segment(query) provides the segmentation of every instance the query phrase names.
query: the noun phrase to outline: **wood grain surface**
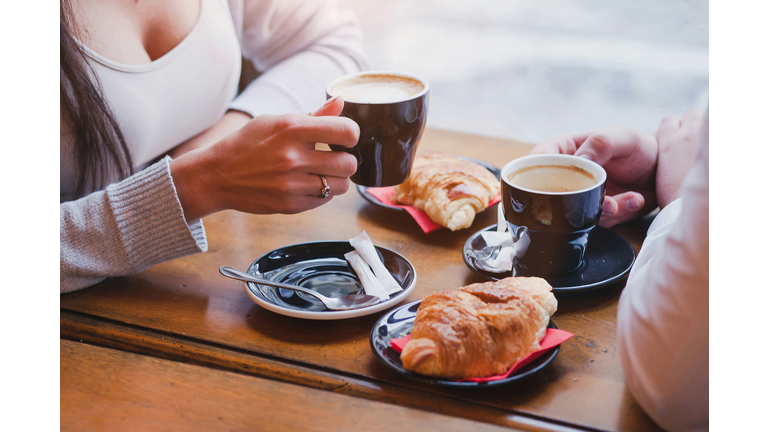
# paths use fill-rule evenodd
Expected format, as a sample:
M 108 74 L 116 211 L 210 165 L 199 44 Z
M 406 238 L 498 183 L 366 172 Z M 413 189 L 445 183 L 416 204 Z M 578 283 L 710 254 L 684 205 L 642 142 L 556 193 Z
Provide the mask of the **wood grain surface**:
M 335 394 L 279 381 L 251 377 L 69 341 L 62 340 L 60 346 L 61 431 L 108 430 L 112 431 L 187 430 L 213 431 L 219 430 L 322 431 L 381 431 L 404 430 L 437 431 L 503 431 L 507 428 L 339 394 Z
M 560 354 L 548 369 L 524 382 L 485 391 L 448 391 L 409 381 L 386 368 L 374 356 L 369 346 L 369 332 L 378 315 L 331 322 L 307 321 L 278 315 L 261 308 L 248 298 L 241 283 L 219 276 L 217 269 L 222 264 L 244 269 L 257 257 L 275 248 L 307 241 L 346 240 L 366 229 L 375 243 L 401 253 L 413 263 L 418 275 L 418 285 L 406 301 L 416 300 L 433 291 L 452 288 L 484 280 L 464 266 L 461 249 L 469 235 L 496 222 L 493 210 L 481 213 L 469 229 L 453 232 L 443 229 L 425 235 L 407 214 L 374 207 L 353 190 L 317 209 L 298 215 L 257 216 L 225 211 L 204 219 L 210 251 L 164 263 L 134 276 L 111 279 L 88 289 L 61 296 L 61 310 L 106 320 L 117 325 L 128 325 L 293 364 L 375 383 L 383 382 L 434 397 L 443 396 L 534 419 L 550 420 L 555 424 L 601 430 L 641 431 L 657 429 L 639 407 L 626 389 L 616 346 L 616 305 L 624 282 L 583 294 L 558 295 L 559 308 L 553 319 L 559 327 L 577 335 L 564 344 Z M 528 153 L 532 145 L 428 128 L 419 149 L 438 150 L 484 160 L 501 167 L 510 160 Z M 639 249 L 648 226 L 648 219 L 613 228 Z M 62 337 L 78 340 L 78 327 L 62 313 Z M 177 346 L 166 346 L 168 357 L 183 360 L 189 353 Z M 96 343 L 120 345 L 120 341 Z
M 278 359 L 221 347 L 183 336 L 133 327 L 94 317 L 63 311 L 62 315 L 61 338 L 103 346 L 107 346 L 126 351 L 244 374 L 292 383 L 338 393 L 469 419 L 529 432 L 590 430 L 527 415 L 519 415 L 449 395 L 429 394 L 393 383 L 363 379 L 350 375 L 283 361 Z

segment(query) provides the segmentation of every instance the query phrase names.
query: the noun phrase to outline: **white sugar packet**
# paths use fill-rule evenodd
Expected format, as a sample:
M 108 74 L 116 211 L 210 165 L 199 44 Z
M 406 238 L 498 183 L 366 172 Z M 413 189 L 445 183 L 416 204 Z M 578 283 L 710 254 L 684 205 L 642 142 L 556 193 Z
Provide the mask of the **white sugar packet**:
M 368 265 L 360 255 L 357 252 L 353 251 L 344 255 L 345 259 L 349 262 L 355 272 L 357 273 L 366 294 L 378 297 L 383 301 L 389 300 L 389 296 L 376 278 Z
M 402 291 L 402 288 L 386 268 L 379 257 L 371 240 L 366 231 L 364 231 L 354 238 L 350 239 L 350 243 L 358 253 L 372 269 L 376 278 L 389 296 L 390 295 Z

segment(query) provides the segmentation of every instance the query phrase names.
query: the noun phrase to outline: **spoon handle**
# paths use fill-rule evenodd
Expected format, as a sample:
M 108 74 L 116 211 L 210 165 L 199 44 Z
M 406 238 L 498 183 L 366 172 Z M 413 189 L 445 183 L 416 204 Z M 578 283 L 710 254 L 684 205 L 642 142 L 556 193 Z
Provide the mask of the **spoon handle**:
M 226 266 L 222 266 L 218 269 L 223 276 L 242 281 L 256 283 L 281 288 L 304 292 L 322 300 L 319 293 L 310 290 L 296 285 L 286 284 L 256 277 L 231 267 Z

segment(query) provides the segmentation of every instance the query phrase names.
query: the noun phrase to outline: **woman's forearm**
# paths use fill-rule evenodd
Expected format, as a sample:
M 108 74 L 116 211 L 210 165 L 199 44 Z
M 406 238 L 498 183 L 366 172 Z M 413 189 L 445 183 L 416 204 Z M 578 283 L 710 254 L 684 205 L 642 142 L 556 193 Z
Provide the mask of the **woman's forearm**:
M 175 159 L 190 151 L 209 147 L 223 138 L 228 135 L 244 126 L 252 117 L 248 114 L 241 111 L 230 110 L 215 124 L 207 130 L 180 144 L 167 153 L 168 155 Z

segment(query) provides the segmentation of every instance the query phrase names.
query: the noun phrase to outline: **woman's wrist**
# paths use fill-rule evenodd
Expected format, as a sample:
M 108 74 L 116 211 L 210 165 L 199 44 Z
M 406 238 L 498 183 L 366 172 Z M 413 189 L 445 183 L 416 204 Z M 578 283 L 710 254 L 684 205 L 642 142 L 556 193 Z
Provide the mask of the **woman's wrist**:
M 218 211 L 223 210 L 226 206 L 217 200 L 215 176 L 211 175 L 217 171 L 211 168 L 213 163 L 213 153 L 209 150 L 212 145 L 229 135 L 239 130 L 253 118 L 247 113 L 232 110 L 227 112 L 219 122 L 207 131 L 174 149 L 170 156 L 176 156 L 171 163 L 171 173 L 184 214 L 187 222 L 191 222 Z
M 204 148 L 190 152 L 176 159 L 172 160 L 170 164 L 171 174 L 176 190 L 178 198 L 182 207 L 186 221 L 190 223 L 223 209 L 220 203 L 216 201 L 215 180 L 210 174 L 216 170 L 211 170 L 211 160 Z

